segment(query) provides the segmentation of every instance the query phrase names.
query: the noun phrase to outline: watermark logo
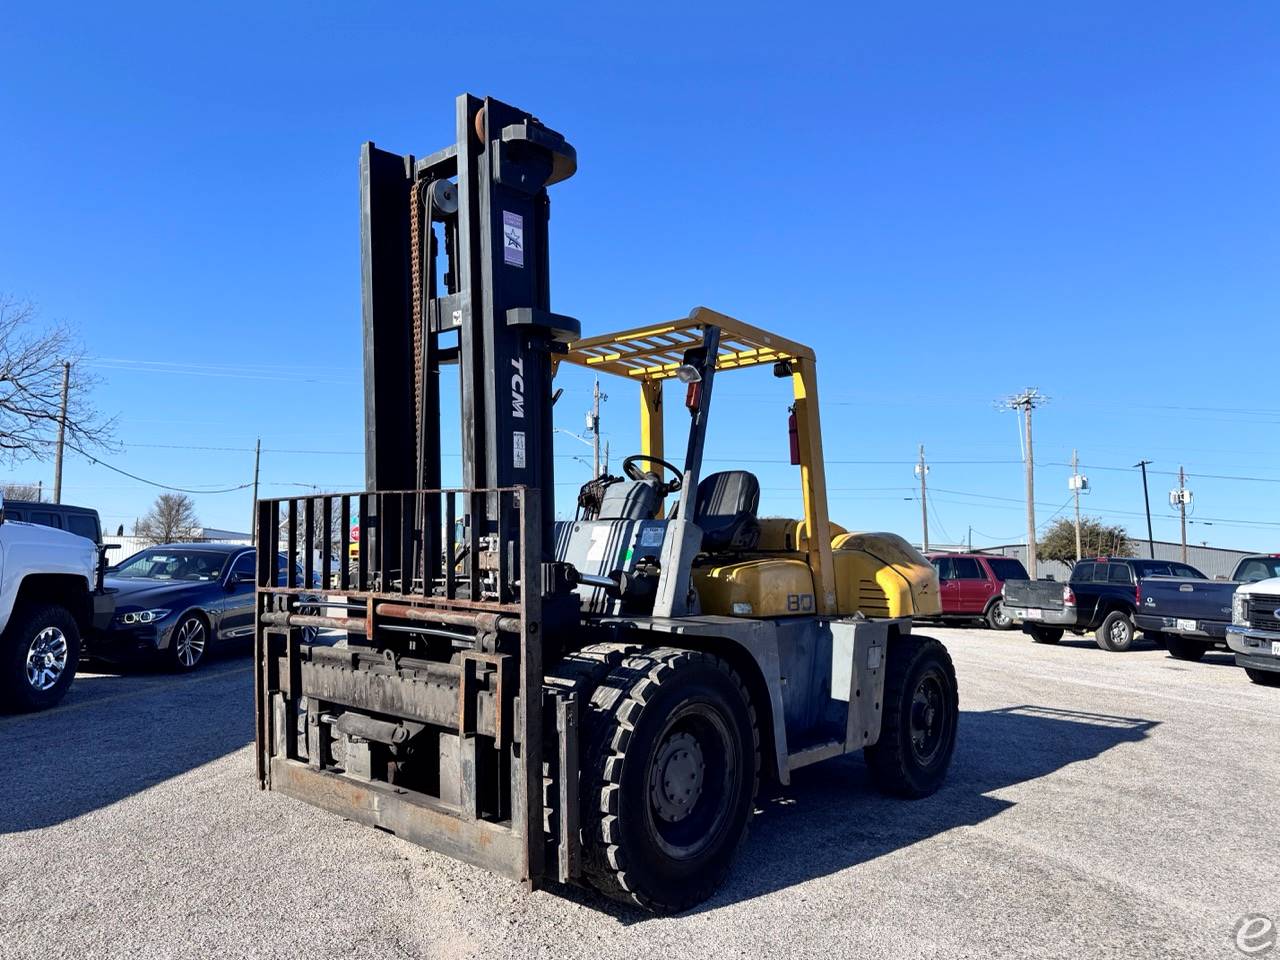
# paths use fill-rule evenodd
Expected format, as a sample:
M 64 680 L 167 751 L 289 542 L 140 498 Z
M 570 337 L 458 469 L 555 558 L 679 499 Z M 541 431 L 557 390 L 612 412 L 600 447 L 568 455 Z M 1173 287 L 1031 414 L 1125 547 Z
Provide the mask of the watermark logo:
M 1247 914 L 1236 921 L 1234 929 L 1234 942 L 1237 950 L 1246 956 L 1259 957 L 1267 955 L 1275 948 L 1280 937 L 1275 919 L 1262 914 Z

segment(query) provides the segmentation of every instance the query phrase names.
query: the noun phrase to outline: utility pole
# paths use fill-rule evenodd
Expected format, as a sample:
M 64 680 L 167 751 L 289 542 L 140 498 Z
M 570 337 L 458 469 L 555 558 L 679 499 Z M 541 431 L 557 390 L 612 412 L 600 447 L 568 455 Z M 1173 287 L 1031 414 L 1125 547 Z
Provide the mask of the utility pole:
M 1178 488 L 1170 493 L 1170 501 L 1178 506 L 1180 515 L 1182 558 L 1183 563 L 1188 563 L 1187 528 L 1187 505 L 1192 501 L 1191 492 L 1186 487 L 1186 479 L 1184 467 L 1180 464 L 1178 479 Z
M 587 426 L 592 435 L 593 457 L 593 477 L 597 478 L 601 477 L 601 454 L 600 431 L 601 401 L 608 399 L 607 395 L 601 393 L 598 377 L 594 381 L 592 410 L 587 417 Z
M 1034 506 L 1034 459 L 1032 439 L 1032 410 L 1049 400 L 1037 388 L 1029 387 L 1021 393 L 1008 398 L 1002 404 L 1004 408 L 1022 411 L 1024 423 L 1024 451 L 1026 480 L 1027 530 L 1027 569 L 1031 579 L 1037 579 L 1036 528 Z
M 1151 559 L 1154 559 L 1154 546 L 1151 517 L 1148 486 L 1147 467 L 1152 461 L 1144 459 L 1133 466 L 1141 468 L 1143 481 L 1144 499 L 1148 532 L 1149 554 Z
M 928 553 L 929 549 L 928 516 L 927 507 L 927 479 L 928 468 L 925 458 L 924 444 L 919 446 L 919 462 L 915 469 L 915 473 L 920 478 L 921 496 L 923 541 L 922 539 L 922 552 Z
M 1074 524 L 1076 561 L 1079 562 L 1082 558 L 1080 499 L 1082 481 L 1078 467 L 1078 451 L 1073 448 L 1072 461 L 1072 476 L 1070 484 L 1074 494 Z
M 63 377 L 59 423 L 55 460 L 55 469 L 53 503 L 61 503 L 61 495 L 66 426 L 69 392 L 69 374 L 71 365 L 69 361 L 63 361 Z
M 251 541 L 256 547 L 258 534 L 257 527 L 257 511 L 256 506 L 258 498 L 259 484 L 259 477 L 261 442 L 258 436 L 255 447 L 255 458 L 253 488 L 253 505 L 251 521 Z

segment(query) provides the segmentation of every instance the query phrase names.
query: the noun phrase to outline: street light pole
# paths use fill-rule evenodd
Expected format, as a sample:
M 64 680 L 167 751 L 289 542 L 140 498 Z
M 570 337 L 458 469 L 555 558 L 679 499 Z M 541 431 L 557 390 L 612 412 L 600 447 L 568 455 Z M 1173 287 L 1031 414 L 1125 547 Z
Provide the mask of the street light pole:
M 923 537 L 922 544 L 923 552 L 928 553 L 929 549 L 928 515 L 927 506 L 927 476 L 928 468 L 925 458 L 924 446 L 922 443 L 919 448 L 919 462 L 915 469 L 920 479 L 922 514 L 922 527 Z
M 1151 559 L 1154 559 L 1154 547 L 1148 485 L 1147 467 L 1152 461 L 1144 459 L 1133 466 L 1141 468 L 1142 473 L 1146 518 L 1148 530 L 1149 553 Z

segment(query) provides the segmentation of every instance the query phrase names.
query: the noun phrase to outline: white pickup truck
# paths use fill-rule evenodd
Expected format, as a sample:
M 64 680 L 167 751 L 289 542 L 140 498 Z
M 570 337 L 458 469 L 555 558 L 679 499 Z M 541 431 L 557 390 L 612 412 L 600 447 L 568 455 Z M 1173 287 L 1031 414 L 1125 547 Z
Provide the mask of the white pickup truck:
M 1235 654 L 1236 663 L 1243 668 L 1254 683 L 1267 686 L 1280 686 L 1280 577 L 1242 584 L 1234 593 L 1232 607 L 1232 624 L 1227 628 L 1226 639 L 1229 647 Z
M 107 626 L 114 607 L 112 594 L 103 591 L 100 548 L 89 539 L 52 527 L 3 519 L 3 499 L 0 497 L 0 712 L 19 712 L 45 709 L 59 702 L 71 684 L 79 663 L 82 636 L 88 631 Z

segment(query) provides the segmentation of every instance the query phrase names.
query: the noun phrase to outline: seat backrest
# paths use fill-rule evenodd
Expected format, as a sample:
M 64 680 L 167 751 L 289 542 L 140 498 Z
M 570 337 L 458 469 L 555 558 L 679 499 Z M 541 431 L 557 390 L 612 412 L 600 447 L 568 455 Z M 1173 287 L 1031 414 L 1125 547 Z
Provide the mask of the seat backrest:
M 694 521 L 703 532 L 702 546 L 706 552 L 753 549 L 759 541 L 760 529 L 756 515 L 759 507 L 760 488 L 758 480 L 752 473 L 745 471 L 725 471 L 709 475 L 698 484 Z
M 626 480 L 621 482 L 610 484 L 606 489 L 602 499 L 598 519 L 616 519 L 645 520 L 655 518 L 661 503 L 661 495 L 657 489 L 657 482 L 634 481 Z

